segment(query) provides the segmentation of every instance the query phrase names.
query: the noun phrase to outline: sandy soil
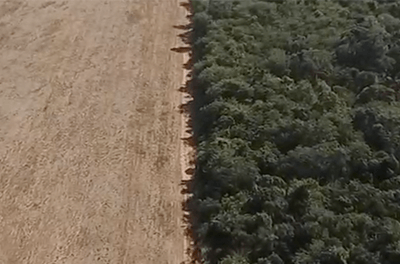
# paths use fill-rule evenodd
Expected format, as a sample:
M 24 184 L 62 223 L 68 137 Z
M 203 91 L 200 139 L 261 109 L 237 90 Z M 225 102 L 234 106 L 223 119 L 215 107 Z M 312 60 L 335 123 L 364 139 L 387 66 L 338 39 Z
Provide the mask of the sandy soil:
M 0 4 L 0 220 L 0 264 L 25 264 L 69 263 L 73 264 L 108 263 L 128 263 L 147 264 L 180 263 L 184 258 L 184 246 L 181 204 L 181 141 L 182 119 L 178 109 L 181 102 L 181 95 L 178 90 L 184 78 L 182 67 L 184 55 L 169 50 L 182 45 L 173 26 L 186 23 L 184 10 L 179 5 L 179 0 L 69 0 L 65 1 L 29 0 L 2 0 Z

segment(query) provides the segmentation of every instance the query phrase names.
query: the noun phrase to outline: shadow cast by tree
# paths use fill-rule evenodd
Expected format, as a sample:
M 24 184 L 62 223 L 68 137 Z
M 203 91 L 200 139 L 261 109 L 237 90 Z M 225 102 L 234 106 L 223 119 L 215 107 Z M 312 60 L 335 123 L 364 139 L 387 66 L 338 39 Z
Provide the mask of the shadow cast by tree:
M 187 197 L 182 203 L 182 208 L 184 212 L 183 220 L 185 224 L 185 234 L 190 243 L 186 249 L 186 253 L 190 260 L 190 264 L 201 263 L 200 252 L 196 242 L 197 240 L 193 231 L 195 219 L 193 203 L 191 198 L 194 191 L 194 181 L 193 181 L 196 168 L 196 157 L 190 157 L 189 168 L 185 170 L 187 180 L 182 180 L 181 185 L 181 193 Z M 186 46 L 176 47 L 171 48 L 171 51 L 179 53 L 188 53 L 188 60 L 183 65 L 183 69 L 187 70 L 186 82 L 177 90 L 182 93 L 184 97 L 189 97 L 193 98 L 193 93 L 192 70 L 193 66 L 192 51 L 192 36 L 193 24 L 191 20 L 192 16 L 192 8 L 190 2 L 181 2 L 180 6 L 186 9 L 189 14 L 185 17 L 189 20 L 187 24 L 183 25 L 175 25 L 173 28 L 184 31 L 184 32 L 177 35 Z M 189 117 L 186 121 L 186 126 L 188 129 L 184 132 L 190 134 L 190 136 L 181 138 L 184 144 L 188 146 L 196 152 L 196 140 L 194 136 L 193 130 L 194 100 L 185 100 L 179 107 L 179 111 L 180 113 Z

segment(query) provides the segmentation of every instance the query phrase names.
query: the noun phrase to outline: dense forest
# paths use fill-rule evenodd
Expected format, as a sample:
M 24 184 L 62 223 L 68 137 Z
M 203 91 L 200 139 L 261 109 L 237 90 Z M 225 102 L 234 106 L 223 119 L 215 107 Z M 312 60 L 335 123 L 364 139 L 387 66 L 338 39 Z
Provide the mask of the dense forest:
M 192 223 L 196 241 L 204 263 L 239 264 L 255 263 L 260 264 L 395 264 L 400 262 L 400 2 L 394 0 L 191 0 L 194 12 L 192 38 L 193 54 L 194 132 L 197 148 L 197 161 L 194 178 L 194 188 L 190 206 L 196 220 Z

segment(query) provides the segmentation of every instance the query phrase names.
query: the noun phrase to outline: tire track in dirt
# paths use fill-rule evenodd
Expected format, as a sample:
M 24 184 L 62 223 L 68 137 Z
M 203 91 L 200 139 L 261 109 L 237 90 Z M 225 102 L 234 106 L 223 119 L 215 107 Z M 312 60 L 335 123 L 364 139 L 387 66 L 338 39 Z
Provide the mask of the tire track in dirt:
M 181 118 L 178 109 L 182 99 L 178 90 L 183 78 L 182 65 L 183 55 L 169 51 L 180 43 L 172 26 L 184 22 L 184 13 L 177 0 L 132 0 L 48 1 L 42 0 L 28 1 L 7 0 L 0 3 L 0 65 L 2 73 L 0 80 L 0 199 L 0 263 L 10 264 L 19 263 L 181 263 L 184 256 L 180 185 L 182 179 L 180 153 Z

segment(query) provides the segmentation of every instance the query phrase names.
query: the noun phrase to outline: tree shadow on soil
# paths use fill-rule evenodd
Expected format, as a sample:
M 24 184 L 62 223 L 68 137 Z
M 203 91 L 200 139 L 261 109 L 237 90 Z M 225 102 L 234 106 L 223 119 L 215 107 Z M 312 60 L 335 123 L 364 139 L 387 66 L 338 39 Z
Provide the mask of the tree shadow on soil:
M 182 208 L 184 212 L 183 220 L 185 224 L 185 234 L 190 243 L 186 249 L 186 253 L 190 260 L 189 264 L 194 264 L 201 263 L 200 251 L 197 244 L 197 240 L 194 232 L 193 231 L 195 223 L 195 211 L 193 206 L 193 199 L 194 183 L 193 181 L 195 173 L 196 163 L 196 140 L 194 137 L 193 128 L 194 106 L 194 102 L 192 98 L 191 100 L 182 102 L 179 108 L 181 114 L 188 116 L 186 126 L 188 129 L 185 131 L 192 136 L 180 139 L 194 151 L 194 155 L 190 159 L 189 168 L 185 171 L 187 180 L 182 180 L 181 184 L 181 193 L 186 195 L 186 199 L 182 202 Z M 183 43 L 188 46 L 170 48 L 172 52 L 187 53 L 189 58 L 187 62 L 183 64 L 183 68 L 187 70 L 186 81 L 179 89 L 183 96 L 193 98 L 193 93 L 192 70 L 193 66 L 191 38 L 193 26 L 192 23 L 192 5 L 188 2 L 181 2 L 180 6 L 186 9 L 189 14 L 185 17 L 189 20 L 187 25 L 180 25 L 172 26 L 176 29 L 184 31 L 183 33 L 178 34 Z

